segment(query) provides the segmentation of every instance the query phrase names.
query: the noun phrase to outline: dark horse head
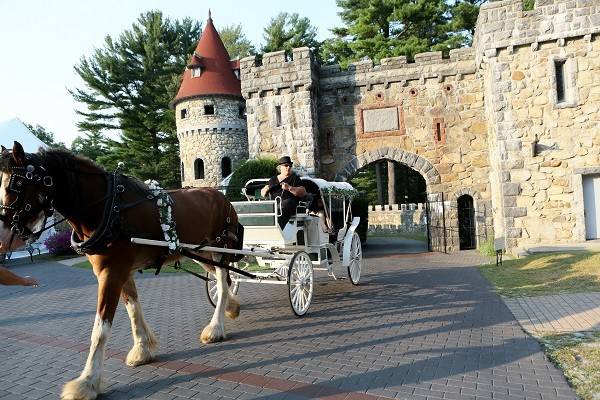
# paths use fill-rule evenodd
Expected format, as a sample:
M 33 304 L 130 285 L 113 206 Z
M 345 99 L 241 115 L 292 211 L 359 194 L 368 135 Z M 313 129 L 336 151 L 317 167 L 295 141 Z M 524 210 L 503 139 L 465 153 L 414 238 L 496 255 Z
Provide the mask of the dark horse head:
M 29 240 L 37 240 L 47 218 L 53 214 L 54 181 L 52 177 L 41 163 L 37 155 L 27 154 L 19 142 L 15 142 L 11 152 L 2 146 L 0 161 L 1 184 L 0 189 L 0 252 L 4 253 L 22 247 Z

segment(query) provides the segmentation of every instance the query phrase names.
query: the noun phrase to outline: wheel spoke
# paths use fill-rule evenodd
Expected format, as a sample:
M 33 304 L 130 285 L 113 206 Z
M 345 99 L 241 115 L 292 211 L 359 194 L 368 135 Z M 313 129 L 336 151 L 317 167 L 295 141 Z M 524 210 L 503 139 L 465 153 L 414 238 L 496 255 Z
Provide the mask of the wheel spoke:
M 300 306 L 299 310 L 302 311 L 304 310 L 305 301 L 305 297 L 302 289 L 299 293 L 299 300 Z
M 290 294 L 293 296 L 296 294 L 299 288 L 299 286 L 295 285 L 297 286 L 294 286 L 291 290 Z

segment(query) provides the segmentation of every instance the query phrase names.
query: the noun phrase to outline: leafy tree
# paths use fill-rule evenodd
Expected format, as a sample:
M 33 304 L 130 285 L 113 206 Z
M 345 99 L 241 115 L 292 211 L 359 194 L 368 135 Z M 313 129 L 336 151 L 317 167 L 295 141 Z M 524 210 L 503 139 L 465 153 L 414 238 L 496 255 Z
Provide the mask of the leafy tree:
M 229 54 L 231 59 L 240 59 L 256 53 L 255 47 L 245 35 L 242 31 L 242 27 L 241 24 L 235 25 L 232 24 L 224 27 L 219 30 L 219 34 Z
M 458 1 L 452 6 L 451 12 L 453 17 L 452 20 L 452 29 L 457 32 L 463 31 L 468 33 L 469 44 L 471 44 L 473 35 L 475 31 L 475 27 L 479 13 L 479 7 L 487 0 L 464 0 Z
M 106 141 L 103 136 L 98 130 L 95 130 L 90 132 L 85 133 L 84 136 L 79 136 L 71 143 L 71 150 L 75 153 L 86 157 L 94 161 L 97 161 L 99 157 L 107 153 Z
M 284 12 L 271 19 L 267 27 L 265 27 L 263 37 L 266 42 L 262 49 L 262 52 L 271 52 L 284 50 L 290 54 L 293 48 L 304 47 L 308 47 L 316 53 L 319 51 L 320 43 L 316 38 L 318 29 L 311 25 L 309 19 L 305 17 L 301 17 L 296 13 L 289 14 Z
M 428 51 L 442 51 L 447 52 L 451 49 L 470 45 L 479 7 L 483 0 L 457 0 L 451 4 L 444 0 L 336 0 L 341 10 L 340 15 L 345 26 L 332 29 L 334 37 L 325 41 L 322 47 L 321 56 L 325 63 L 339 63 L 345 66 L 350 62 L 365 58 L 369 58 L 377 62 L 382 58 L 404 55 L 411 59 L 418 53 Z
M 418 172 L 400 163 L 394 162 L 395 189 L 396 195 L 395 203 L 421 203 L 426 201 L 426 182 L 422 175 Z M 369 205 L 379 204 L 377 193 L 376 170 L 376 163 L 372 163 L 358 170 L 349 182 L 361 193 L 362 197 L 366 199 Z M 385 160 L 379 161 L 381 170 L 382 190 L 384 203 L 388 204 L 388 164 Z
M 175 187 L 180 185 L 178 142 L 176 138 L 174 112 L 169 106 L 177 91 L 181 74 L 195 46 L 200 33 L 200 25 L 187 18 L 181 21 L 172 21 L 164 17 L 160 11 L 152 11 L 142 14 L 129 30 L 125 31 L 115 38 L 107 36 L 103 47 L 94 51 L 90 56 L 82 58 L 74 68 L 85 84 L 85 88 L 79 88 L 69 91 L 75 99 L 88 109 L 76 111 L 84 118 L 78 125 L 82 131 L 101 133 L 106 130 L 117 130 L 120 136 L 118 140 L 107 140 L 108 154 L 97 157 L 97 161 L 112 170 L 120 160 L 125 162 L 125 171 L 143 179 L 156 179 L 165 187 Z
M 64 143 L 60 142 L 56 142 L 55 139 L 54 133 L 48 130 L 42 126 L 38 124 L 35 125 L 26 123 L 24 122 L 25 126 L 39 139 L 43 142 L 50 147 L 60 147 L 64 148 L 65 147 Z

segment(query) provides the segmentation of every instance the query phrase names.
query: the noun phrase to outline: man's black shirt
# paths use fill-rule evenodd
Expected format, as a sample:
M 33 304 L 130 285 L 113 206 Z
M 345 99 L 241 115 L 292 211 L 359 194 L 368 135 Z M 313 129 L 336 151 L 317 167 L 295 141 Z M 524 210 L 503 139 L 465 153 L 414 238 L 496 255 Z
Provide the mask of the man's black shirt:
M 296 198 L 292 193 L 288 191 L 284 191 L 281 186 L 281 183 L 286 183 L 293 187 L 302 186 L 301 180 L 299 176 L 293 173 L 279 183 L 277 176 L 272 177 L 268 182 L 269 192 L 273 199 L 278 196 L 285 200 L 289 198 Z

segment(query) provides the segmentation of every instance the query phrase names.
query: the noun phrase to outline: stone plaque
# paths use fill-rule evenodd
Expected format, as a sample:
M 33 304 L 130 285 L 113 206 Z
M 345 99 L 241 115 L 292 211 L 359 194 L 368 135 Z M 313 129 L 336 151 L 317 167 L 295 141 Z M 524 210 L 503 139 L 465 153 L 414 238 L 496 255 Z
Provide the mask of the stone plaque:
M 363 110 L 363 115 L 364 133 L 390 131 L 395 131 L 399 129 L 399 124 L 398 111 L 397 107 L 388 107 L 390 108 L 367 109 Z

